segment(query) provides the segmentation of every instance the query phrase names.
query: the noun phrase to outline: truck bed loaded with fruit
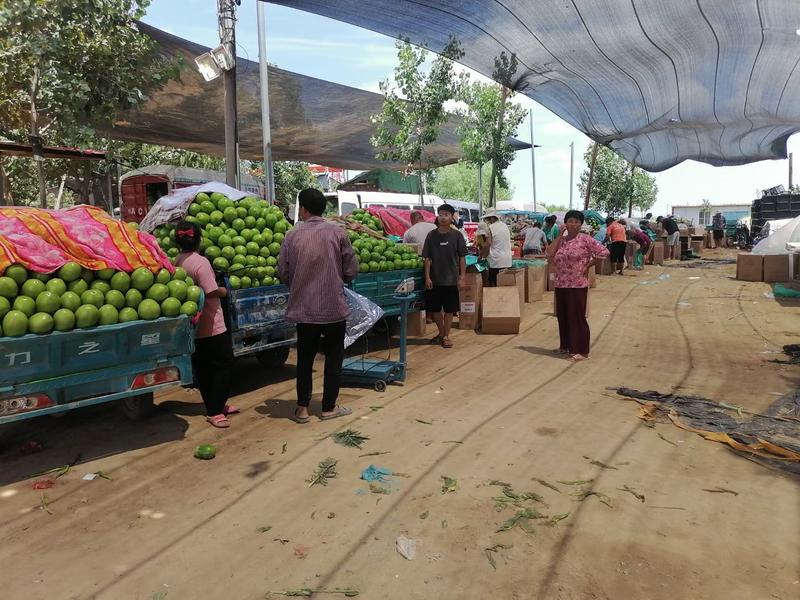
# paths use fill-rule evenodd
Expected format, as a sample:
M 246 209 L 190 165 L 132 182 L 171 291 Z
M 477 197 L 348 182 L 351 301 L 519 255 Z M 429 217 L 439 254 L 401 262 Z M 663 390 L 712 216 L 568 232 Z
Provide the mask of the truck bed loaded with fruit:
M 174 269 L 151 237 L 108 217 L 98 209 L 83 206 L 61 211 L 9 208 L 0 209 L 0 324 L 0 424 L 87 405 L 119 400 L 123 411 L 132 419 L 147 415 L 153 408 L 153 393 L 168 386 L 192 383 L 191 357 L 194 334 L 191 320 L 202 305 L 202 292 L 181 269 Z

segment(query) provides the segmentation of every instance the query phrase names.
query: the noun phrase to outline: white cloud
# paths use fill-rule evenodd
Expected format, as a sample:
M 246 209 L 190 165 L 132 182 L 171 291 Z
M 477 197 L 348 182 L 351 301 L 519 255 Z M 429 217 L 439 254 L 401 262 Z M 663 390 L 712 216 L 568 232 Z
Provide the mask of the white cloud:
M 564 121 L 560 120 L 546 122 L 543 124 L 538 124 L 534 118 L 534 125 L 535 133 L 539 134 L 559 136 L 573 136 L 579 133 L 576 129 Z

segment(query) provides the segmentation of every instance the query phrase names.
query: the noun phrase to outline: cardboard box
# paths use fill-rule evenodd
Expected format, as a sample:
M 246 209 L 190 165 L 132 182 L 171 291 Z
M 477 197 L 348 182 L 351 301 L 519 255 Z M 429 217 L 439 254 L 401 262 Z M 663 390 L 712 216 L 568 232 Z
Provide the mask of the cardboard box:
M 665 251 L 665 244 L 661 242 L 656 242 L 654 245 L 653 250 L 651 254 L 652 260 L 652 265 L 663 265 L 664 261 Z
M 736 279 L 744 281 L 763 281 L 764 269 L 764 255 L 759 255 L 743 253 L 737 255 L 737 264 Z
M 500 286 L 493 288 L 483 288 L 481 330 L 485 334 L 519 334 L 520 319 L 519 293 L 511 286 Z
M 793 260 L 793 278 L 796 280 L 800 279 L 800 254 L 794 253 L 790 255 Z
M 610 261 L 610 259 L 606 258 L 596 263 L 595 267 L 595 271 L 597 275 L 610 275 L 614 273 L 614 269 L 613 265 Z
M 425 311 L 418 311 L 414 312 L 408 313 L 407 320 L 407 335 L 411 337 L 425 337 L 427 334 L 427 330 L 426 315 Z
M 590 310 L 590 301 L 591 295 L 590 290 L 587 290 L 586 310 L 585 315 L 588 319 Z M 553 307 L 553 315 L 557 317 L 557 307 L 556 300 L 554 294 Z
M 477 329 L 480 322 L 483 282 L 481 273 L 467 273 L 465 276 L 465 289 L 459 291 L 460 301 L 459 321 L 458 324 L 459 329 Z
M 639 244 L 634 241 L 628 241 L 626 245 L 626 250 L 625 255 L 626 263 L 629 268 L 632 268 L 634 264 L 634 260 L 636 253 L 639 248 Z
M 702 254 L 703 247 L 704 245 L 703 241 L 698 240 L 696 241 L 693 240 L 691 243 L 691 247 L 693 254 L 698 255 L 698 256 Z
M 517 287 L 519 296 L 520 307 L 525 301 L 525 269 L 521 268 L 509 268 L 498 274 L 498 287 L 513 286 Z
M 541 301 L 546 287 L 546 283 L 547 265 L 535 265 L 529 264 L 526 269 L 525 286 L 525 302 L 530 303 L 537 301 Z
M 546 291 L 555 291 L 555 279 L 554 266 L 548 265 L 547 274 L 547 287 Z
M 790 257 L 787 253 L 783 255 L 763 255 L 763 281 L 771 283 L 774 282 L 786 282 L 790 280 Z

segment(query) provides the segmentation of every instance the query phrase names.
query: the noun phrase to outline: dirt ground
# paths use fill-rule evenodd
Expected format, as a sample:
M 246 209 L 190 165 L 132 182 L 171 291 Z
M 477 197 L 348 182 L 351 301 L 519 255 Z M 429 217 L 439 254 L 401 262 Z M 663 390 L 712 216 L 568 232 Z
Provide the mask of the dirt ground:
M 0 560 L 5 599 L 260 599 L 268 593 L 313 588 L 358 590 L 361 598 L 580 599 L 799 598 L 800 590 L 800 498 L 797 478 L 754 463 L 715 443 L 666 423 L 649 429 L 637 416 L 639 406 L 606 389 L 616 386 L 691 393 L 761 411 L 798 385 L 800 366 L 770 364 L 782 345 L 800 339 L 800 303 L 768 299 L 769 285 L 734 281 L 734 265 L 699 269 L 655 267 L 624 277 L 603 277 L 591 294 L 592 360 L 575 365 L 551 354 L 558 337 L 550 293 L 541 302 L 525 306 L 522 329 L 518 336 L 487 336 L 457 330 L 452 351 L 413 341 L 408 381 L 381 394 L 368 389 L 345 389 L 341 401 L 355 410 L 350 419 L 299 425 L 288 419 L 294 403 L 293 354 L 285 367 L 267 375 L 249 359 L 237 363 L 235 404 L 243 409 L 226 432 L 206 425 L 197 393 L 180 390 L 163 396 L 157 416 L 138 424 L 125 421 L 109 406 L 25 422 L 0 430 Z M 524 504 L 551 517 L 570 513 L 553 527 L 535 519 L 530 534 L 520 527 L 496 532 L 519 509 L 493 501 L 504 492 L 489 480 L 507 481 L 517 493 L 536 492 L 544 501 Z M 388 494 L 373 493 L 359 475 L 370 463 L 403 473 L 384 485 Z M 80 454 L 80 461 L 49 490 L 32 490 L 33 474 L 68 463 Z M 305 482 L 325 457 L 338 458 L 338 476 L 324 486 Z M 350 427 L 369 437 L 361 450 L 337 445 L 326 435 Z M 406 561 L 395 549 L 400 535 L 416 540 L 416 559 Z M 195 445 L 216 443 L 219 455 L 209 462 L 192 458 Z M 40 440 L 45 450 L 24 457 L 18 450 L 26 440 Z M 584 488 L 603 494 L 580 501 L 573 493 Z M 443 476 L 458 480 L 456 490 L 443 493 Z M 99 470 L 112 479 L 85 480 L 81 476 Z M 739 493 L 711 493 L 718 486 Z M 625 486 L 644 496 L 641 502 Z

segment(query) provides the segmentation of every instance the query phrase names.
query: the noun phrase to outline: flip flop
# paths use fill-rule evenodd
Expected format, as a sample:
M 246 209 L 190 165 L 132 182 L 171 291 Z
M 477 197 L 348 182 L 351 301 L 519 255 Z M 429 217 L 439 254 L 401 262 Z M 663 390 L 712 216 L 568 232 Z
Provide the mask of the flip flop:
M 240 410 L 238 408 L 227 405 L 225 405 L 223 409 L 223 413 L 222 414 L 226 416 L 240 413 Z
M 294 412 L 293 413 L 292 420 L 300 424 L 304 424 L 309 422 L 310 420 L 310 416 L 302 416 L 298 415 L 298 408 L 295 408 Z
M 224 414 L 220 414 L 213 416 L 206 419 L 208 423 L 217 428 L 227 428 L 231 425 L 227 418 Z
M 352 414 L 352 409 L 351 409 L 337 405 L 334 410 L 333 414 L 329 415 L 321 415 L 319 420 L 330 420 L 341 417 L 347 416 Z
M 590 357 L 585 357 L 579 354 L 576 354 L 569 357 L 569 360 L 574 363 L 582 362 L 590 359 L 588 358 Z
M 453 343 L 450 339 L 449 337 L 446 337 L 442 339 L 441 344 L 443 348 L 453 348 Z

